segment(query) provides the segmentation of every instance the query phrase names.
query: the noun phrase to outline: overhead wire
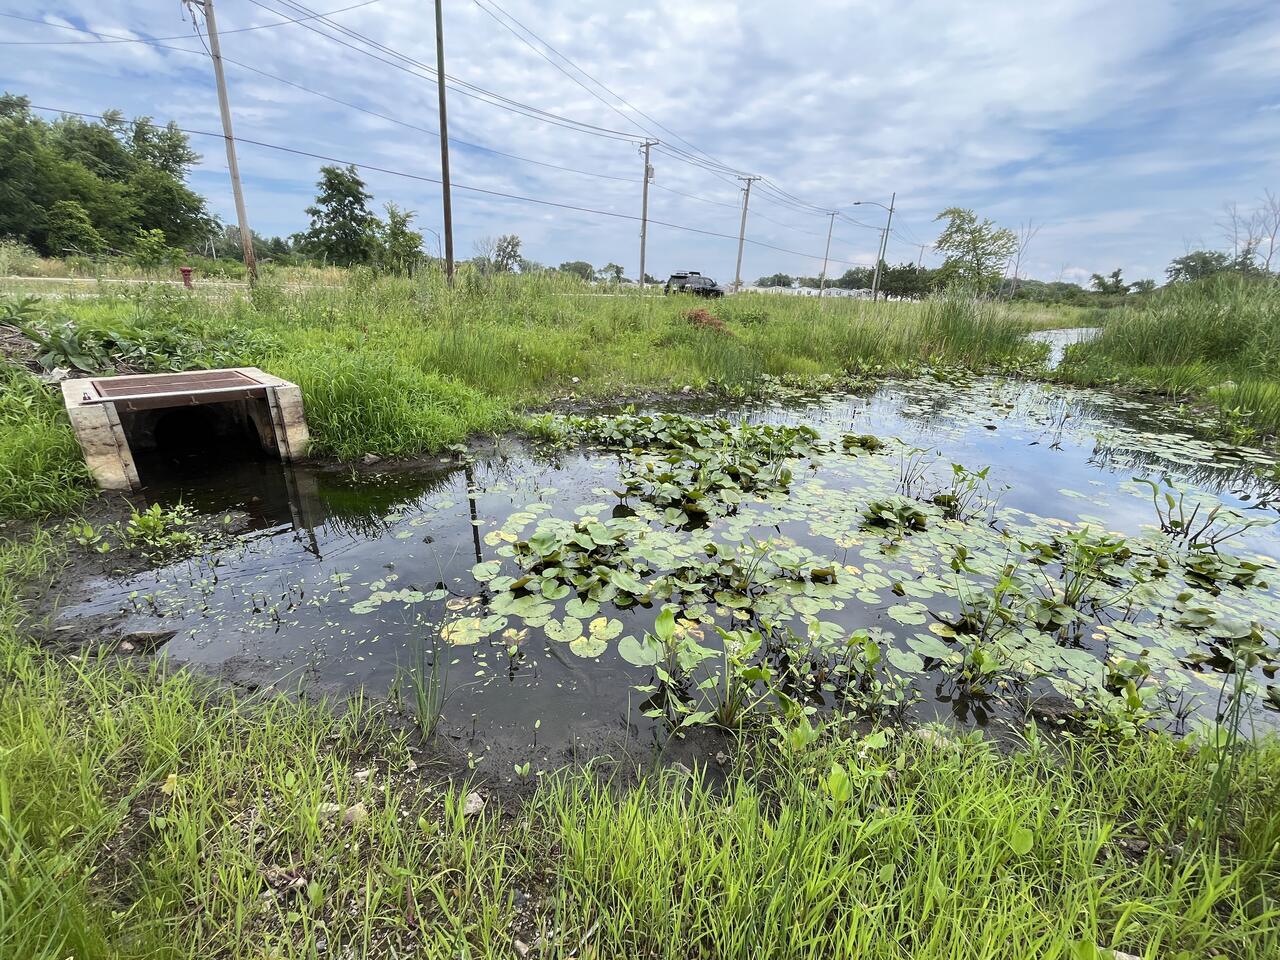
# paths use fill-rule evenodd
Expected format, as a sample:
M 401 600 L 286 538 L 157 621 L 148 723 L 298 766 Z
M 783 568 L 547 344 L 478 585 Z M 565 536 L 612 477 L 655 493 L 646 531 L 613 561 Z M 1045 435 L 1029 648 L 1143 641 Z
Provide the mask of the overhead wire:
M 406 172 L 375 164 L 352 160 L 236 135 L 232 139 L 238 144 L 244 144 L 337 164 L 344 165 L 426 183 L 441 184 L 440 178 Z M 453 189 L 595 215 L 639 222 L 642 218 L 636 215 L 589 207 L 583 205 L 532 197 L 451 181 Z M 648 224 L 716 238 L 737 241 L 739 236 L 666 221 L 649 218 Z M 745 242 L 754 246 L 815 260 L 824 260 L 823 256 L 790 249 L 745 237 Z M 33 104 L 29 104 L 30 109 L 70 116 L 93 119 L 100 119 L 96 114 Z M 189 135 L 225 139 L 225 133 L 192 129 L 175 125 L 174 129 Z M 860 266 L 868 265 L 832 257 L 829 261 Z M 133 126 L 145 121 L 122 121 Z
M 320 98 L 397 125 L 439 138 L 439 132 L 328 94 L 284 77 L 279 76 L 223 54 L 221 58 L 224 62 L 266 78 L 303 91 Z M 521 162 L 566 172 L 603 179 L 632 183 L 640 182 L 639 178 L 622 176 L 586 170 L 514 154 L 481 144 L 451 136 L 451 142 L 474 149 Z M 161 49 L 206 57 L 210 56 L 207 47 L 199 50 L 162 43 L 159 38 L 137 38 L 136 41 Z M 114 35 L 72 27 L 65 28 L 113 39 Z M 197 28 L 197 34 L 203 46 L 204 40 Z M 188 39 L 190 35 L 186 35 L 179 39 Z
M 66 24 L 61 24 L 15 14 L 0 12 L 0 17 L 12 19 L 54 28 L 92 34 L 100 38 L 95 40 L 39 41 L 0 41 L 0 45 L 52 46 L 67 45 L 73 46 L 98 44 L 151 43 L 162 41 L 190 39 L 188 34 L 160 37 L 121 37 L 109 34 L 103 34 Z M 222 30 L 221 35 L 244 33 L 283 26 L 318 17 L 325 17 L 369 6 L 383 0 L 363 0 L 360 2 L 323 13 L 266 24 Z
M 317 16 L 308 21 L 298 21 L 296 25 L 353 51 L 422 78 L 434 81 L 436 76 L 434 68 L 404 53 L 321 16 Z M 512 99 L 446 73 L 446 85 L 457 93 L 527 117 L 595 136 L 635 143 L 641 142 L 635 134 L 602 127 L 558 114 Z M 387 55 L 383 57 L 317 28 L 317 22 Z M 310 13 L 315 13 L 294 0 L 275 0 L 285 7 Z M 284 15 L 260 0 L 248 0 L 252 4 L 280 16 Z M 423 71 L 425 77 L 415 71 Z

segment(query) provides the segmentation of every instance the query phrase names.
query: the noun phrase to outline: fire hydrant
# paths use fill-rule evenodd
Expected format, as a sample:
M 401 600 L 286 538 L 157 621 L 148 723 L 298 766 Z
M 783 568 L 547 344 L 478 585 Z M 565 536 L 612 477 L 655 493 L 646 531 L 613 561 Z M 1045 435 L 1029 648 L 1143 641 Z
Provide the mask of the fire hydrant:
M 189 289 L 193 289 L 192 276 L 193 272 L 193 268 L 188 266 L 182 266 L 180 269 L 184 286 Z

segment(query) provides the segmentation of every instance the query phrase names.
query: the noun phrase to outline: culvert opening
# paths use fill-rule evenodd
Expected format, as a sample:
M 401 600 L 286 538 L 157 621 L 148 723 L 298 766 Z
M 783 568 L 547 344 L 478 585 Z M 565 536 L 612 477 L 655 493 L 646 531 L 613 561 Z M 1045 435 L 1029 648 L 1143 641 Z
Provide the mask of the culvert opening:
M 176 407 L 122 414 L 121 421 L 142 482 L 176 475 L 208 474 L 247 460 L 260 460 L 275 455 L 274 435 L 265 404 L 249 400 Z

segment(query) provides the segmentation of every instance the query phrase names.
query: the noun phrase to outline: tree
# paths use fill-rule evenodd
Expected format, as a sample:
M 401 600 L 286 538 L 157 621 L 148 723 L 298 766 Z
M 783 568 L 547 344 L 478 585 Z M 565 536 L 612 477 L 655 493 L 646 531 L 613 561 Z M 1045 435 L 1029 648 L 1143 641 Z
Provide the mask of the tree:
M 1147 294 L 1155 291 L 1155 281 L 1151 279 L 1141 279 L 1130 284 L 1129 289 L 1132 293 L 1139 294 Z
M 1126 295 L 1129 291 L 1129 286 L 1122 278 L 1122 270 L 1118 268 L 1106 276 L 1096 273 L 1091 275 L 1091 285 L 1096 292 L 1106 295 Z
M 776 287 L 791 288 L 793 281 L 793 277 L 784 273 L 776 273 L 771 275 L 760 277 L 755 284 L 760 287 Z
M 936 271 L 921 267 L 911 262 L 905 262 L 892 267 L 887 264 L 882 264 L 881 281 L 880 288 L 885 295 L 905 299 L 922 299 L 927 296 L 937 284 Z
M 83 229 L 85 219 L 105 248 L 130 251 L 137 237 L 155 228 L 164 231 L 168 243 L 186 246 L 206 240 L 214 226 L 203 201 L 184 181 L 197 156 L 190 148 L 184 134 L 171 124 L 160 129 L 145 118 L 133 125 L 125 123 L 118 112 L 107 112 L 100 124 L 66 116 L 50 123 L 33 116 L 26 98 L 7 94 L 0 96 L 0 235 L 16 237 L 46 254 L 59 253 L 65 245 L 67 229 L 91 243 L 94 236 Z M 80 210 L 65 206 L 54 208 L 60 203 L 75 203 Z
M 989 218 L 980 221 L 972 210 L 952 206 L 941 212 L 934 220 L 947 222 L 934 246 L 946 255 L 942 269 L 947 284 L 960 284 L 982 291 L 990 290 L 1000 281 L 1006 264 L 1017 248 L 1018 238 L 1008 229 L 999 227 Z
M 1025 223 L 1020 226 L 1016 238 L 1016 245 L 1013 256 L 1012 273 L 1008 294 L 1009 298 L 1015 296 L 1020 282 L 1021 266 L 1028 247 L 1041 229 L 1041 225 L 1036 225 L 1032 219 L 1028 219 Z
M 1225 253 L 1218 251 L 1208 251 L 1200 250 L 1190 252 L 1181 257 L 1174 259 L 1166 270 L 1166 277 L 1170 283 L 1188 282 L 1206 278 L 1232 269 L 1232 259 Z
M 312 218 L 309 229 L 298 237 L 300 245 L 311 255 L 331 264 L 346 266 L 369 263 L 377 251 L 381 225 L 378 219 L 369 209 L 370 196 L 354 166 L 342 167 L 328 165 L 321 167 L 316 201 L 304 211 Z
M 493 256 L 493 266 L 496 272 L 505 273 L 513 273 L 520 264 L 521 259 L 520 255 L 521 239 L 516 235 L 502 235 L 497 239 Z
M 423 234 L 410 229 L 410 225 L 416 215 L 414 211 L 401 210 L 396 204 L 389 202 L 385 206 L 386 220 L 381 233 L 381 258 L 384 266 L 394 272 L 412 274 L 423 259 Z
M 596 272 L 596 279 L 601 282 L 621 283 L 624 278 L 624 268 L 616 263 L 610 262 Z
M 585 261 L 571 261 L 567 262 L 562 262 L 557 269 L 559 272 L 566 273 L 577 276 L 586 281 L 591 281 L 594 277 L 595 271 L 591 264 Z
M 860 290 L 870 290 L 874 277 L 874 267 L 854 267 L 846 270 L 842 276 L 831 281 L 830 285 L 841 289 Z
M 59 256 L 74 253 L 93 255 L 101 252 L 105 246 L 105 242 L 93 225 L 84 207 L 75 200 L 60 200 L 54 202 L 48 213 L 47 241 L 52 251 Z

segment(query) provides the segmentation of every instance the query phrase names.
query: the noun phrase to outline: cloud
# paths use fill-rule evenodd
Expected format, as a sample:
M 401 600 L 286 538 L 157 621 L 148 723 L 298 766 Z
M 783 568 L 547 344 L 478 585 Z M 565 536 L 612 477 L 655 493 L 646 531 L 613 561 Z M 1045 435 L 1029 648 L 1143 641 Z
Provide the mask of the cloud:
M 831 271 L 873 258 L 883 210 L 845 206 L 854 200 L 898 200 L 889 259 L 914 259 L 937 232 L 932 217 L 943 207 L 962 204 L 1013 227 L 1031 218 L 1045 225 L 1026 255 L 1031 273 L 1049 279 L 1123 268 L 1128 276 L 1157 276 L 1190 237 L 1214 236 L 1216 211 L 1227 199 L 1246 203 L 1270 185 L 1280 136 L 1273 121 L 1280 46 L 1280 7 L 1262 1 L 1058 0 L 1016 5 L 990 0 L 907 0 L 890 8 L 865 0 L 730 0 L 568 3 L 501 0 L 502 6 L 586 72 L 580 73 L 542 46 L 542 57 L 486 13 L 481 1 L 446 5 L 447 68 L 466 87 L 449 95 L 452 137 L 604 178 L 516 161 L 454 142 L 453 175 L 460 184 L 632 216 L 640 212 L 640 158 L 635 143 L 580 132 L 494 106 L 477 88 L 598 127 L 662 139 L 650 201 L 653 218 L 733 237 L 737 233 L 739 186 L 733 172 L 763 174 L 789 194 L 824 209 L 841 206 L 872 229 L 836 222 Z M 218 0 L 225 56 L 401 122 L 374 117 L 227 64 L 238 135 L 434 179 L 440 174 L 435 85 L 425 71 L 314 21 L 235 33 L 297 15 L 278 0 L 263 0 L 278 16 L 244 0 Z M 0 85 L 42 104 L 96 112 L 112 106 L 216 133 L 219 122 L 208 61 L 193 35 L 166 43 L 194 54 L 133 43 L 4 47 Z M 548 263 L 581 259 L 637 266 L 638 222 L 459 191 L 453 196 L 459 252 L 482 236 L 519 232 L 530 256 Z M 820 211 L 797 206 L 764 183 L 753 191 L 749 238 L 803 255 L 748 245 L 743 275 L 820 270 L 827 223 Z M 251 217 L 261 233 L 289 233 L 301 228 L 320 162 L 245 144 L 241 156 Z M 435 63 L 431 5 L 383 0 L 334 15 L 333 21 L 430 67 Z M 178 36 L 192 32 L 168 0 L 124 0 L 107 8 L 82 0 L 62 0 L 48 22 L 129 36 Z M 735 241 L 657 226 L 650 234 L 649 272 L 694 267 L 728 279 L 736 252 Z M 374 197 L 418 210 L 423 225 L 439 230 L 440 188 L 429 182 L 367 170 Z M 204 158 L 193 180 L 224 218 L 232 213 L 220 142 L 197 136 Z M 0 40 L 84 40 L 70 31 L 0 17 Z M 14 0 L 0 0 L 0 12 L 33 16 Z

